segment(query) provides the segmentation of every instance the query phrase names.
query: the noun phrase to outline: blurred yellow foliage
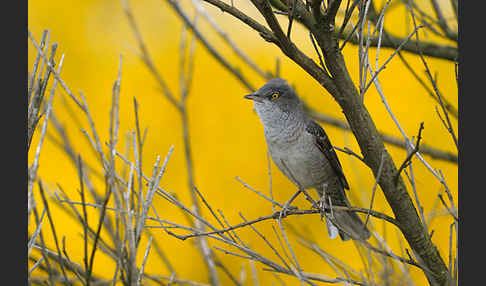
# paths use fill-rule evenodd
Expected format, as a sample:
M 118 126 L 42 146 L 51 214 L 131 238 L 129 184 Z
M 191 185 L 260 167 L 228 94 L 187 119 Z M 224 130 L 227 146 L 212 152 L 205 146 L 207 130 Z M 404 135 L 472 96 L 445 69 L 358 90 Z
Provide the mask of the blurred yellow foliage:
M 156 82 L 138 56 L 137 46 L 119 0 L 89 1 L 57 0 L 41 1 L 29 1 L 28 28 L 39 42 L 43 29 L 49 29 L 51 41 L 59 42 L 58 55 L 65 54 L 61 77 L 76 94 L 80 89 L 86 97 L 103 143 L 108 142 L 109 118 L 112 85 L 117 75 L 120 53 L 122 57 L 120 111 L 120 138 L 117 149 L 124 154 L 127 143 L 125 134 L 135 128 L 133 97 L 139 102 L 141 127 L 148 128 L 143 160 L 144 173 L 151 174 L 157 154 L 164 158 L 172 144 L 175 149 L 161 182 L 161 187 L 178 195 L 180 199 L 190 205 L 180 116 L 159 90 Z M 250 103 L 242 98 L 249 92 L 198 43 L 196 47 L 193 85 L 188 100 L 190 142 L 193 153 L 195 184 L 215 210 L 220 208 L 231 223 L 240 222 L 239 211 L 248 219 L 271 214 L 271 205 L 247 190 L 234 179 L 236 175 L 256 189 L 268 194 L 267 159 L 262 127 Z M 420 122 L 424 121 L 423 144 L 454 152 L 456 147 L 434 110 L 437 104 L 414 79 L 396 57 L 380 75 L 380 82 L 394 113 L 409 136 L 416 136 Z M 273 71 L 277 57 L 281 63 L 281 76 L 288 80 L 307 103 L 323 113 L 344 119 L 339 106 L 323 88 L 275 47 L 261 39 L 255 32 L 217 9 L 206 5 L 211 14 L 232 38 L 260 66 Z M 164 1 L 132 1 L 133 12 L 154 62 L 175 95 L 179 93 L 179 46 L 182 23 Z M 41 152 L 39 176 L 52 191 L 58 183 L 73 199 L 79 199 L 77 171 L 65 154 L 48 139 Z M 181 277 L 207 283 L 208 277 L 201 256 L 190 241 L 181 242 L 159 230 L 154 236 Z M 320 246 L 354 267 L 363 268 L 354 243 L 329 239 L 324 225 L 317 215 L 287 218 L 291 224 L 317 241 Z M 89 128 L 85 119 L 59 87 L 54 100 L 54 113 L 68 129 L 68 135 L 89 166 L 99 166 L 88 141 L 75 122 L 79 120 L 84 128 Z M 374 180 L 373 175 L 358 159 L 337 152 L 350 185 L 352 201 L 358 206 L 367 208 Z M 57 208 L 52 209 L 59 237 L 65 236 L 67 250 L 73 260 L 79 261 L 83 258 L 82 228 Z M 415 157 L 413 163 L 419 197 L 426 213 L 440 205 L 437 195 L 443 191 L 440 184 Z M 453 62 L 427 58 L 433 72 L 438 72 L 438 82 L 442 95 L 457 106 L 457 91 Z M 372 86 L 365 97 L 365 103 L 380 131 L 402 138 L 375 90 Z M 242 73 L 257 87 L 265 82 L 246 66 L 216 35 L 204 20 L 199 19 L 200 28 L 221 54 L 241 69 Z M 438 216 L 428 226 L 435 231 L 433 240 L 447 264 L 450 216 Z M 293 239 L 294 250 L 301 254 L 299 262 L 306 272 L 333 273 L 331 268 L 315 254 L 304 248 Z M 432 166 L 442 171 L 457 203 L 458 176 L 457 165 L 425 157 Z M 273 191 L 278 201 L 286 201 L 296 189 L 272 164 Z M 334 145 L 360 151 L 352 134 L 332 126 L 324 126 Z M 406 35 L 403 8 L 396 8 L 387 15 L 386 26 L 400 35 Z M 182 213 L 159 197 L 154 201 L 160 217 L 186 223 Z M 395 253 L 400 254 L 400 244 L 394 227 L 389 225 L 385 229 L 381 221 L 371 219 Z M 250 268 L 247 261 L 219 253 L 217 254 L 236 276 L 244 266 L 248 274 L 247 285 L 252 285 Z M 291 38 L 306 53 L 318 60 L 307 34 L 296 24 Z M 96 257 L 94 273 L 110 278 L 116 265 L 100 252 Z M 356 82 L 358 77 L 358 49 L 349 43 L 344 51 L 347 66 Z M 272 256 L 272 251 L 250 230 L 242 230 L 239 235 L 262 254 Z M 149 257 L 145 272 L 170 275 L 163 262 Z M 375 210 L 393 215 L 379 189 L 374 202 Z M 256 264 L 261 285 L 271 285 L 275 278 Z M 390 146 L 389 150 L 398 167 L 406 156 L 405 150 Z M 424 68 L 417 56 L 405 53 L 407 59 L 421 76 Z M 263 22 L 252 6 L 244 1 L 235 1 L 238 6 Z M 269 222 L 255 226 L 271 239 L 275 238 Z M 412 276 L 419 286 L 426 283 L 422 273 L 411 267 Z M 29 43 L 29 71 L 36 54 L 34 47 Z M 380 62 L 384 62 L 393 51 L 383 48 L 380 52 Z M 308 204 L 301 197 L 295 204 L 303 209 Z M 90 209 L 90 223 L 97 223 L 97 216 Z M 44 231 L 48 245 L 52 245 L 50 231 Z M 221 273 L 223 285 L 229 284 L 229 279 Z M 295 278 L 289 278 L 288 285 L 299 283 Z M 185 8 L 190 6 L 190 1 L 182 1 Z M 96 180 L 99 188 L 103 186 L 102 180 Z M 146 239 L 140 247 L 145 250 Z M 136 259 L 140 264 L 143 254 Z M 453 120 L 455 131 L 458 122 Z M 39 138 L 34 137 L 33 147 Z M 375 48 L 371 53 L 374 60 Z

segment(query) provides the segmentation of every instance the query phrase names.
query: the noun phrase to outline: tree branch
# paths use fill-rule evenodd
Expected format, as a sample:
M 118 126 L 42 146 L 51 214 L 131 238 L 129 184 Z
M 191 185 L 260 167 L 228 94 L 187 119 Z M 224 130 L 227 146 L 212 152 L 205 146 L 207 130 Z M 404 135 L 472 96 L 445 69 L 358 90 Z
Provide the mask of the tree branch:
M 420 153 L 425 154 L 435 159 L 440 160 L 446 161 L 451 163 L 458 164 L 458 159 L 457 155 L 452 153 L 435 148 L 428 145 L 422 144 L 420 148 Z M 316 111 L 312 109 L 306 105 L 303 106 L 307 109 L 308 114 L 317 120 L 325 124 L 328 124 L 333 126 L 347 131 L 351 131 L 348 123 L 344 121 Z M 407 149 L 407 144 L 403 140 L 393 136 L 385 134 L 382 132 L 379 133 L 385 143 L 404 149 Z
M 424 127 L 424 123 L 422 121 L 419 128 L 419 130 L 415 147 L 408 155 L 406 159 L 404 161 L 399 168 L 395 177 L 395 182 L 397 182 L 400 175 L 403 169 L 407 167 L 410 162 L 412 158 L 419 150 L 419 145 L 422 139 L 421 134 Z

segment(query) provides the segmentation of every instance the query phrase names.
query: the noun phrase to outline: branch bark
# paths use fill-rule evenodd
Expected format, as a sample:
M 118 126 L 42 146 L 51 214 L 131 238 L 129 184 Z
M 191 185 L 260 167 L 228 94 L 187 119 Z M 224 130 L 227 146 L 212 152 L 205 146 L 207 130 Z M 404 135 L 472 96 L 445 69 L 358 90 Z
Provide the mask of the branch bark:
M 260 12 L 277 39 L 275 43 L 282 51 L 286 55 L 306 71 L 326 89 L 340 105 L 353 133 L 357 140 L 365 161 L 377 178 L 379 168 L 383 153 L 383 164 L 381 174 L 378 182 L 400 226 L 401 231 L 411 247 L 431 274 L 426 274 L 431 284 L 447 285 L 452 281 L 447 268 L 435 245 L 431 241 L 422 224 L 404 183 L 400 177 L 396 183 L 394 179 L 397 173 L 397 169 L 391 157 L 386 149 L 382 138 L 377 130 L 373 120 L 360 98 L 359 93 L 351 78 L 342 55 L 339 49 L 338 40 L 334 33 L 333 18 L 316 15 L 309 17 L 310 13 L 307 9 L 299 9 L 304 5 L 301 1 L 297 1 L 295 9 L 301 13 L 298 18 L 302 20 L 315 37 L 324 57 L 326 65 L 331 75 L 324 74 L 321 68 L 304 54 L 287 38 L 279 24 L 268 1 L 264 0 L 251 0 L 254 5 Z M 231 10 L 225 11 L 235 15 L 235 10 L 233 6 Z M 214 3 L 218 2 L 219 7 L 223 9 L 220 1 L 210 0 Z M 327 14 L 332 16 L 332 11 Z
M 236 8 L 218 0 L 204 0 L 237 18 L 258 32 L 264 39 L 277 45 L 284 54 L 296 63 L 310 75 L 333 96 L 340 106 L 359 145 L 365 162 L 370 167 L 376 179 L 382 159 L 382 170 L 377 180 L 400 226 L 401 231 L 416 255 L 426 269 L 424 272 L 431 284 L 448 285 L 452 280 L 447 268 L 436 247 L 432 242 L 421 221 L 411 198 L 401 177 L 395 183 L 395 178 L 398 171 L 396 166 L 384 145 L 384 141 L 368 111 L 361 99 L 358 91 L 348 72 L 344 59 L 339 47 L 334 25 L 334 18 L 341 2 L 337 0 L 328 2 L 328 8 L 322 13 L 319 1 L 314 1 L 310 12 L 302 0 L 297 0 L 292 3 L 296 19 L 304 24 L 315 38 L 324 58 L 329 74 L 325 72 L 310 58 L 297 48 L 286 35 L 275 16 L 273 9 L 268 0 L 250 0 L 264 18 L 269 29 L 247 16 Z M 279 2 L 277 9 L 283 9 L 286 5 Z
M 444 285 L 452 281 L 445 264 L 436 247 L 430 239 L 424 228 L 411 198 L 402 179 L 398 178 L 396 185 L 394 179 L 398 171 L 391 157 L 385 148 L 384 143 L 368 111 L 364 105 L 346 67 L 343 56 L 338 47 L 338 41 L 333 34 L 329 24 L 318 18 L 312 31 L 323 53 L 327 66 L 339 93 L 329 91 L 341 107 L 346 118 L 357 140 L 366 163 L 372 170 L 376 179 L 379 173 L 381 158 L 383 153 L 383 168 L 378 182 L 397 220 L 400 224 L 401 231 L 411 247 L 427 268 L 431 270 L 432 275 L 427 275 L 429 282 Z
M 426 56 L 452 61 L 457 61 L 459 52 L 457 46 L 422 41 L 410 40 L 402 47 L 402 50 L 418 55 L 420 50 Z M 301 4 L 297 6 L 295 18 L 296 20 L 311 30 L 312 24 L 310 12 L 305 9 L 305 5 L 298 1 Z M 400 43 L 404 42 L 405 38 L 386 33 L 386 37 L 382 38 L 380 46 L 383 48 L 397 49 Z M 335 29 L 333 31 L 333 35 L 341 40 L 345 40 L 350 43 L 357 45 L 359 44 L 359 40 L 352 36 L 352 30 L 345 31 L 344 29 Z M 378 44 L 378 37 L 370 37 L 369 46 L 376 47 Z M 283 5 L 274 6 L 275 0 L 271 0 L 271 4 L 277 9 L 281 11 L 285 11 L 286 7 Z M 377 16 L 377 13 L 373 14 L 372 8 L 374 3 L 371 3 L 370 12 L 368 14 L 368 18 L 373 21 L 372 17 Z M 318 11 L 316 8 L 311 11 Z M 310 3 L 318 2 L 317 0 Z
M 419 54 L 420 49 L 426 57 L 427 56 L 452 61 L 456 61 L 458 58 L 458 48 L 451 45 L 443 44 L 439 44 L 431 42 L 426 42 L 422 41 L 418 42 L 415 40 L 409 40 L 402 48 L 402 50 L 415 54 Z M 404 38 L 388 34 L 387 33 L 387 37 L 383 38 L 381 44 L 380 44 L 382 48 L 390 48 L 395 49 L 406 39 Z M 354 44 L 359 44 L 358 40 L 355 37 L 349 36 L 349 32 L 343 32 L 340 38 L 343 39 L 348 39 L 348 42 Z M 375 47 L 378 45 L 378 37 L 371 37 L 370 40 L 369 45 Z
M 446 161 L 451 163 L 458 164 L 458 159 L 457 155 L 452 153 L 429 146 L 430 145 L 421 144 L 420 148 L 420 152 L 429 156 L 434 159 Z M 310 116 L 319 121 L 323 123 L 327 124 L 349 131 L 351 130 L 348 123 L 342 120 L 327 115 L 308 108 L 307 111 Z M 393 146 L 405 149 L 407 149 L 407 144 L 403 140 L 393 136 L 382 133 L 380 133 L 384 142 Z

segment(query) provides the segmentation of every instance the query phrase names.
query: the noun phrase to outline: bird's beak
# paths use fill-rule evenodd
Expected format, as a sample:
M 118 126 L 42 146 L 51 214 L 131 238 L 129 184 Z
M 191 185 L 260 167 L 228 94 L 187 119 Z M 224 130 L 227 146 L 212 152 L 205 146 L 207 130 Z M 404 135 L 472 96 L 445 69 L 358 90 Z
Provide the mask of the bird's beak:
M 244 98 L 247 99 L 256 101 L 261 103 L 262 101 L 263 103 L 263 100 L 259 95 L 255 94 L 247 94 L 249 95 L 245 95 Z

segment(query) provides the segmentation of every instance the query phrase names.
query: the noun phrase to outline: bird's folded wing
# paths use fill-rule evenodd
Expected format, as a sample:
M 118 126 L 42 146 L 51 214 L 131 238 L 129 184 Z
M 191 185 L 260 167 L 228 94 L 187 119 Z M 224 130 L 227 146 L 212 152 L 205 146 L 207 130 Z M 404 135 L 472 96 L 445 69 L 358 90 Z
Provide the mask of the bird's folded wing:
M 307 122 L 306 131 L 314 136 L 316 145 L 319 149 L 325 156 L 328 160 L 332 168 L 338 177 L 339 177 L 342 184 L 345 189 L 349 189 L 349 186 L 344 175 L 342 168 L 336 153 L 327 135 L 322 127 L 317 123 L 311 119 Z

